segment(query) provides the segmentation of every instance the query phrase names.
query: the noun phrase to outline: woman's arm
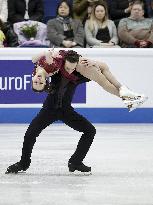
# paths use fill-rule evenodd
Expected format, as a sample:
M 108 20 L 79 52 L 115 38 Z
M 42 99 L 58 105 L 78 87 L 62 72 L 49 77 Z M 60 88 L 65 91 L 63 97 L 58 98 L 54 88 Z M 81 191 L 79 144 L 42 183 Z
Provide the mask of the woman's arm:
M 118 44 L 118 36 L 116 27 L 113 21 L 109 20 L 109 23 L 111 27 L 112 32 L 112 36 L 110 40 L 110 43 L 114 43 L 112 44 L 116 45 Z
M 77 27 L 73 30 L 75 31 L 77 32 L 74 32 L 74 43 L 75 41 L 77 46 L 78 45 L 82 47 L 84 46 L 84 31 L 82 23 L 78 20 L 73 20 L 74 22 L 74 24 L 77 24 L 73 26 Z
M 62 34 L 62 30 L 60 33 L 57 31 L 57 23 L 56 19 L 52 19 L 48 21 L 47 26 L 47 36 L 49 41 L 50 39 L 50 42 L 54 45 L 58 46 L 59 47 L 61 46 L 63 42 L 66 37 Z
M 127 44 L 136 44 L 134 43 L 138 40 L 136 38 L 131 35 L 127 28 L 127 22 L 128 18 L 126 18 L 122 19 L 119 23 L 118 28 L 118 35 L 121 41 L 122 41 Z
M 53 58 L 58 58 L 56 57 L 60 58 L 61 56 L 59 54 L 59 52 L 58 52 L 53 49 L 52 50 L 44 51 L 32 57 L 32 62 L 35 63 L 39 60 L 40 60 L 41 57 L 42 59 L 43 55 L 46 59 L 46 61 L 48 64 L 52 64 L 53 60 Z

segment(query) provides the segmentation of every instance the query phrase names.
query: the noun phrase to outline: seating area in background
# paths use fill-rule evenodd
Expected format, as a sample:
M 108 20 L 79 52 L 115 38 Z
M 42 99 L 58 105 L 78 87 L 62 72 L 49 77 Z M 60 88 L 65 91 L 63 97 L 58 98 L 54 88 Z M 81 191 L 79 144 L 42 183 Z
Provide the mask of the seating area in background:
M 103 47 L 107 48 L 111 47 L 142 48 L 153 48 L 153 0 L 24 0 L 0 0 L 0 48 L 5 47 L 70 47 L 68 48 L 77 47 Z M 67 16 L 63 13 L 68 9 Z M 59 7 L 62 11 L 60 16 L 59 14 Z

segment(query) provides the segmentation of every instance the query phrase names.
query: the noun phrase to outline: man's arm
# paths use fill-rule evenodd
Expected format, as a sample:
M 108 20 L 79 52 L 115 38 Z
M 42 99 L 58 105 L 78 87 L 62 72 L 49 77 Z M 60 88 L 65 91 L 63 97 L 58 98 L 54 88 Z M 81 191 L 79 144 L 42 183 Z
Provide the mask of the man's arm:
M 60 25 L 57 21 L 56 19 L 52 19 L 48 21 L 47 24 L 47 35 L 48 41 L 49 39 L 51 43 L 59 47 L 61 46 L 66 37 L 62 34 L 62 29 L 60 33 L 57 27 L 57 26 L 61 26 Z
M 42 0 L 41 0 L 37 1 L 37 2 L 36 6 L 35 11 L 30 17 L 31 20 L 38 21 L 42 22 L 44 14 L 44 5 Z
M 87 78 L 80 74 L 81 73 L 76 72 L 75 75 L 78 77 L 77 84 L 80 84 L 91 81 L 91 80 Z
M 128 18 L 125 18 L 123 19 L 119 22 L 118 29 L 118 35 L 121 41 L 122 41 L 127 44 L 135 44 L 135 43 L 137 40 L 134 36 L 133 37 L 127 28 L 128 20 Z
M 17 14 L 16 12 L 15 5 L 15 1 L 13 0 L 8 0 L 8 18 L 9 22 L 13 23 L 18 22 L 24 21 L 24 17 L 20 14 Z
M 112 0 L 111 4 L 110 5 L 110 14 L 112 19 L 118 19 L 123 18 L 129 16 L 129 13 L 127 13 L 126 14 L 125 9 L 122 9 L 118 8 L 118 2 L 117 4 L 116 0 Z M 128 4 L 127 2 L 127 9 L 129 5 Z

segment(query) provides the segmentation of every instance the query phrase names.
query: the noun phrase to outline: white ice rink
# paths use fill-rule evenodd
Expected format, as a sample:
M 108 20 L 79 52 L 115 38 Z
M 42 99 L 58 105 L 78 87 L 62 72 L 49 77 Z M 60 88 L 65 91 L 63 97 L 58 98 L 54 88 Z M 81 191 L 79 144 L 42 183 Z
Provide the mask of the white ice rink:
M 88 165 L 92 167 L 92 175 L 84 175 L 76 173 L 68 173 L 67 161 L 75 149 L 78 141 L 81 134 L 64 125 L 53 125 L 47 128 L 38 138 L 33 151 L 31 167 L 25 173 L 4 175 L 6 168 L 11 164 L 19 160 L 21 152 L 24 133 L 28 125 L 0 125 L 0 205 L 153 205 L 153 125 L 136 125 L 132 124 L 128 125 L 117 125 L 119 124 L 107 125 L 95 125 L 97 129 L 97 134 L 90 150 L 84 162 Z

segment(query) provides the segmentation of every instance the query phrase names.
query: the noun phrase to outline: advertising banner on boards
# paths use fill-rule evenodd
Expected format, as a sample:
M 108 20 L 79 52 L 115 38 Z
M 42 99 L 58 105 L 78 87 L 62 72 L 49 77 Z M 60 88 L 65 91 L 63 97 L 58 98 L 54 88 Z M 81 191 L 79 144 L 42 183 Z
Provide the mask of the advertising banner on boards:
M 34 67 L 33 63 L 29 60 L 0 60 L 0 104 L 39 104 L 43 103 L 44 100 L 47 95 L 47 93 L 36 93 L 32 91 L 31 86 L 31 82 L 33 67 Z M 73 101 L 73 103 L 86 103 L 86 86 L 85 84 L 81 84 L 77 89 L 74 96 Z

